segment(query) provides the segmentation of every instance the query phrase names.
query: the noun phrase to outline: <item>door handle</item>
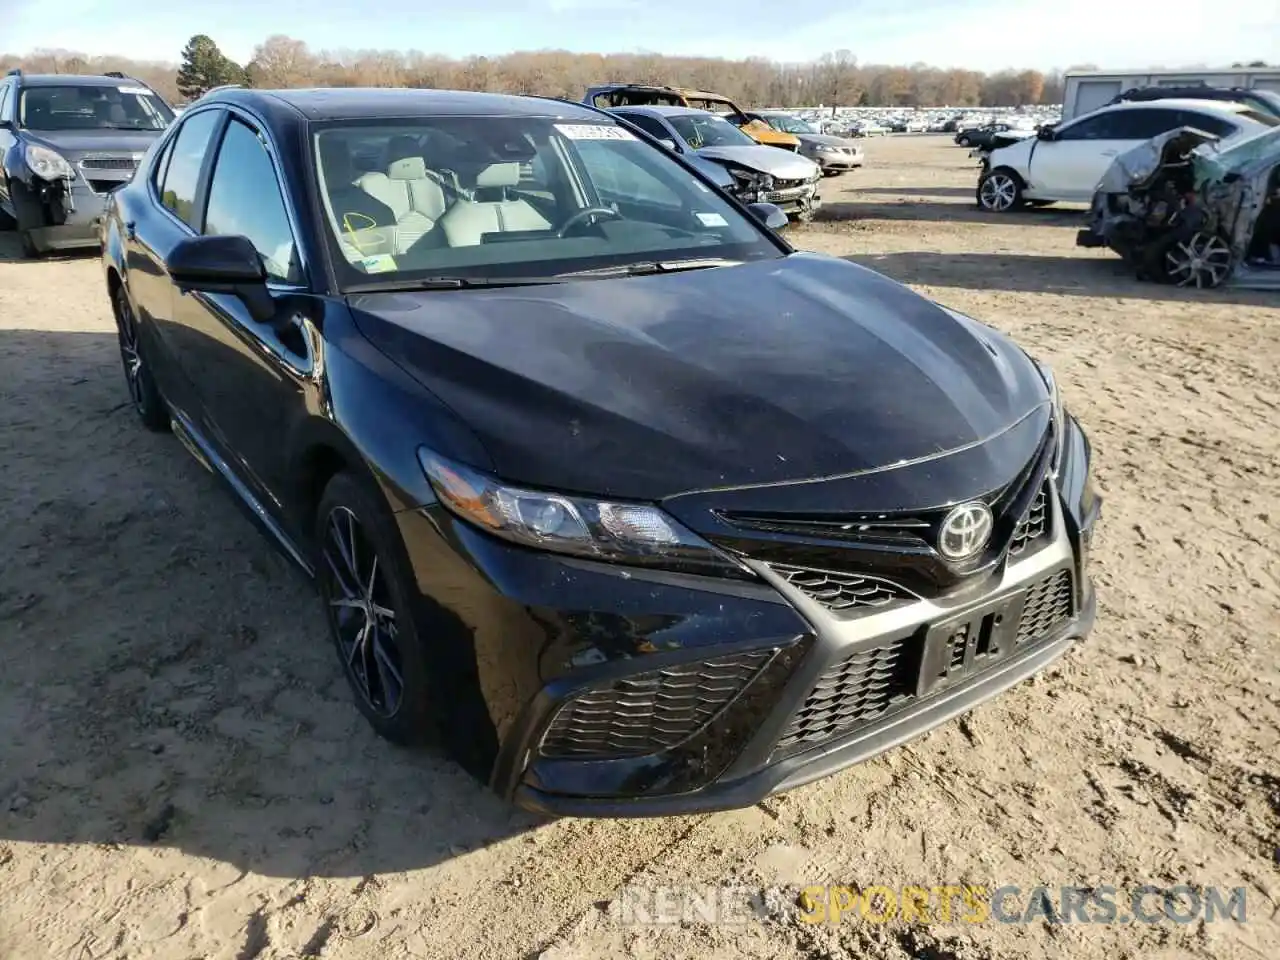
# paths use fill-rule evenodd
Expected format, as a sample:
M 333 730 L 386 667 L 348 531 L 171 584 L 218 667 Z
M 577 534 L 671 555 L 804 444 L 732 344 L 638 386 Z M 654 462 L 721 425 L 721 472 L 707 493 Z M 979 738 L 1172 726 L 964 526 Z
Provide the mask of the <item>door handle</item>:
M 1101 152 L 1101 156 L 1108 157 L 1113 157 L 1118 154 L 1118 150 L 1110 150 Z

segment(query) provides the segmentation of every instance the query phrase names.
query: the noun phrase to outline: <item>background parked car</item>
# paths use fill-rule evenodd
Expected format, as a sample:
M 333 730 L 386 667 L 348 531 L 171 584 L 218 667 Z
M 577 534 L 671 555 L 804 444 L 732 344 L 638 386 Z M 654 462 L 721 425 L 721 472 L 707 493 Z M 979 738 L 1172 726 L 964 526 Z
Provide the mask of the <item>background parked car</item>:
M 752 115 L 765 121 L 775 128 L 791 134 L 800 139 L 800 153 L 817 163 L 825 176 L 833 176 L 863 166 L 863 152 L 861 147 L 845 138 L 821 133 L 811 124 L 788 113 L 770 111 Z
M 98 226 L 109 193 L 130 179 L 138 162 L 175 115 L 163 98 L 143 82 L 121 75 L 29 75 L 15 69 L 0 79 L 0 227 L 17 227 L 25 256 L 32 257 L 51 251 L 97 246 Z
M 705 111 L 673 106 L 614 107 L 610 112 L 634 124 L 678 153 L 722 164 L 735 179 L 734 194 L 745 203 L 766 202 L 774 204 L 793 218 L 805 222 L 811 219 L 819 206 L 818 183 L 822 177 L 819 165 L 806 157 L 759 145 L 724 117 Z

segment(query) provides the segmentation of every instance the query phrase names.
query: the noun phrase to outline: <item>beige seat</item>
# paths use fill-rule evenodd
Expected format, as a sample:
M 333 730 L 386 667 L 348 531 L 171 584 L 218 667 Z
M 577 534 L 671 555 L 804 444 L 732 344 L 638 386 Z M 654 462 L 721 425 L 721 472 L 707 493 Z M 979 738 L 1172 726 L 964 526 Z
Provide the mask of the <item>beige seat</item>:
M 387 173 L 373 172 L 365 173 L 355 181 L 357 187 L 392 210 L 396 221 L 395 253 L 403 254 L 436 224 L 445 211 L 446 203 L 444 192 L 439 182 L 429 174 L 423 156 L 416 155 L 417 143 L 410 138 L 394 138 L 389 146 Z
M 320 138 L 320 171 L 324 187 L 324 197 L 338 230 L 340 245 L 344 256 L 353 263 L 370 256 L 396 253 L 396 215 L 389 206 L 355 186 L 356 173 L 347 141 L 331 133 Z
M 450 247 L 479 245 L 485 233 L 549 229 L 551 225 L 527 200 L 509 197 L 508 190 L 519 183 L 520 165 L 515 162 L 491 164 L 481 170 L 476 179 L 474 199 L 456 201 L 444 214 L 438 224 Z

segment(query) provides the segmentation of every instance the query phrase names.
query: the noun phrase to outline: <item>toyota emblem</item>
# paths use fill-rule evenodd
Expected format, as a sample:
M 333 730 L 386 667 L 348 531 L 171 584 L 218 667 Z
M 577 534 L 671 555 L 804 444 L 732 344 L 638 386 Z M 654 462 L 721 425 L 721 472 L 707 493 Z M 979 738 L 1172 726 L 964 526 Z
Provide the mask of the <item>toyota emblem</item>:
M 942 521 L 938 544 L 941 554 L 949 560 L 962 560 L 974 556 L 986 546 L 993 528 L 993 517 L 989 508 L 983 503 L 975 501 L 959 505 L 950 511 Z

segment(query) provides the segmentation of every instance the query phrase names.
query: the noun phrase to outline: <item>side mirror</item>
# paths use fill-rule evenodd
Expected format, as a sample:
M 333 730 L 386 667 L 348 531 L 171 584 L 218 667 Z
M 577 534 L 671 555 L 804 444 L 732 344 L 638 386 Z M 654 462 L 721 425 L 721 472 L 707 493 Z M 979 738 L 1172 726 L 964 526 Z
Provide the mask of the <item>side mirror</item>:
M 668 138 L 661 138 L 658 142 L 663 146 L 674 152 L 677 151 L 677 145 L 674 139 Z
M 227 293 L 237 296 L 245 305 L 254 321 L 266 323 L 276 315 L 276 305 L 266 285 L 266 273 L 258 253 L 246 236 L 214 236 L 187 237 L 174 246 L 165 262 L 166 269 L 173 283 L 181 289 L 211 293 Z
M 747 209 L 770 230 L 777 231 L 784 229 L 790 223 L 787 214 L 774 204 L 765 202 L 758 202 L 747 205 Z
M 1055 128 L 1051 125 L 1045 125 L 1038 129 L 1036 135 L 1039 140 L 1046 141 L 1052 141 L 1056 139 L 1056 133 Z

